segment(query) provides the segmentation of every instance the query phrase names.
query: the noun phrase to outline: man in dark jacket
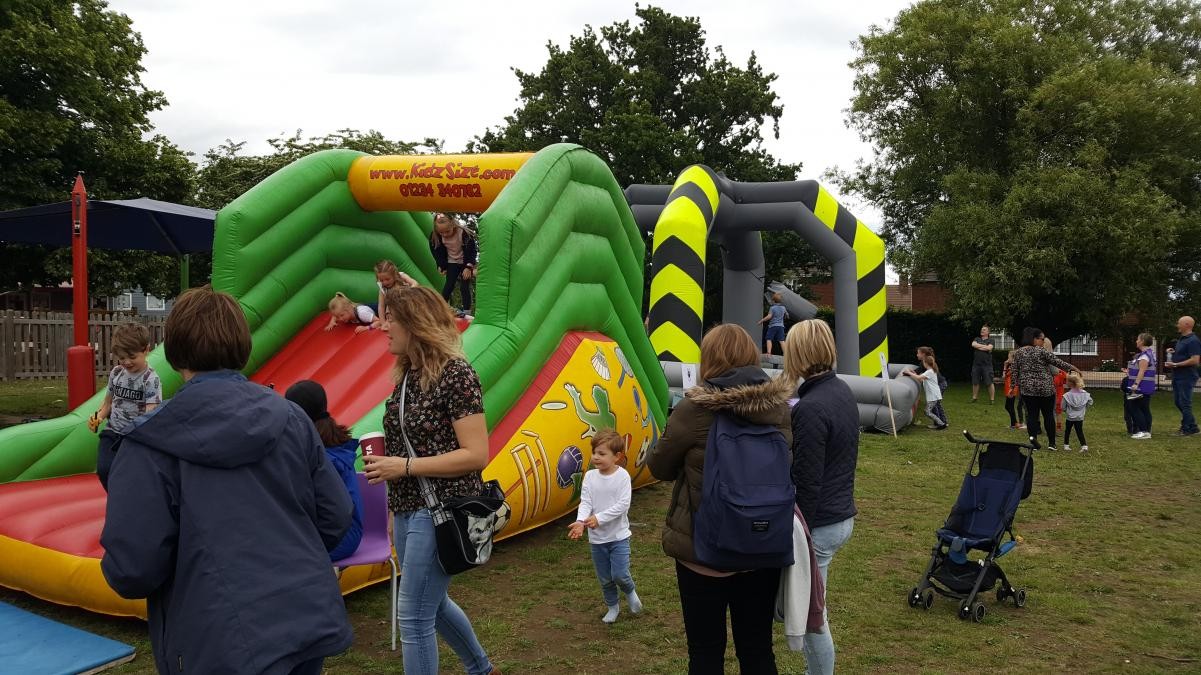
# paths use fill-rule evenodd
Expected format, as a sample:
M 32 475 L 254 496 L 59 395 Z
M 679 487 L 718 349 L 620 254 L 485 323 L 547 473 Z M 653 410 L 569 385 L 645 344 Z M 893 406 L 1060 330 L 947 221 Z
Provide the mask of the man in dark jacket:
M 124 598 L 147 598 L 150 637 L 159 673 L 319 673 L 324 657 L 347 650 L 353 637 L 327 551 L 335 547 L 351 521 L 352 504 L 311 423 L 300 408 L 239 374 L 250 354 L 250 335 L 240 308 L 232 296 L 196 288 L 180 296 L 165 327 L 166 357 L 187 382 L 168 403 L 141 419 L 122 437 L 108 477 L 109 498 L 101 543 L 106 552 L 100 566 L 109 585 Z

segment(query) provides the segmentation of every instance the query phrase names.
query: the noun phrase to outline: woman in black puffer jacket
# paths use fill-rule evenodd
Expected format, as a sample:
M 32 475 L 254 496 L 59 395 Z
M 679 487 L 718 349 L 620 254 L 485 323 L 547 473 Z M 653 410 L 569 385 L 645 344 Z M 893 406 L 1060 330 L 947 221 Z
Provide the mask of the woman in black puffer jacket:
M 860 431 L 857 404 L 850 387 L 835 374 L 836 352 L 834 339 L 828 324 L 819 319 L 798 322 L 789 332 L 784 347 L 785 372 L 793 380 L 803 379 L 797 393 L 798 400 L 791 412 L 793 439 L 792 477 L 796 490 L 797 505 L 811 530 L 811 539 L 818 567 L 824 583 L 828 580 L 828 567 L 834 555 L 850 539 L 857 511 L 853 494 Z M 804 635 L 804 650 L 808 673 L 834 673 L 835 651 L 828 621 L 823 632 Z

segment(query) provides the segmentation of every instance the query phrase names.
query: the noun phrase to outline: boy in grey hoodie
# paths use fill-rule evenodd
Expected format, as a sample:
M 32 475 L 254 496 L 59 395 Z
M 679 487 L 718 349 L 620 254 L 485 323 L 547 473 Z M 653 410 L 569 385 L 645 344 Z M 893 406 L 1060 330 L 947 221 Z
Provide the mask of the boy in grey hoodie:
M 1070 373 L 1067 378 L 1068 386 L 1072 389 L 1063 395 L 1063 407 L 1066 419 L 1064 434 L 1063 446 L 1065 451 L 1070 451 L 1069 436 L 1074 427 L 1076 430 L 1077 436 L 1081 444 L 1080 453 L 1088 453 L 1088 446 L 1084 435 L 1083 426 L 1087 408 L 1093 405 L 1093 400 L 1090 394 L 1083 389 L 1083 379 L 1079 373 Z

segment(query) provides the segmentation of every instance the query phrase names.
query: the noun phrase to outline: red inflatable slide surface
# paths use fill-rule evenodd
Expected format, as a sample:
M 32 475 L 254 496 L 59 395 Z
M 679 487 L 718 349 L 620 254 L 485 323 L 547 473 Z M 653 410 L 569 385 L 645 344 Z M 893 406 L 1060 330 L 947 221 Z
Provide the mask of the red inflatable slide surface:
M 35 481 L 0 485 L 0 553 L 14 576 L 4 584 L 53 601 L 117 615 L 145 616 L 144 602 L 120 600 L 108 590 L 98 568 L 103 552 L 98 540 L 104 524 L 106 496 L 94 473 Z M 356 334 L 352 327 L 340 326 L 327 332 L 328 315 L 323 313 L 310 322 L 252 376 L 252 381 L 272 386 L 281 395 L 298 380 L 310 379 L 321 383 L 327 391 L 331 416 L 345 424 L 353 424 L 386 399 L 392 391 L 394 356 L 389 353 L 387 335 L 377 330 Z M 346 592 L 378 579 L 374 569 L 364 568 L 350 579 L 343 575 L 342 587 Z
M 323 313 L 298 332 L 282 349 L 262 366 L 251 378 L 255 382 L 272 387 L 282 396 L 295 381 L 313 380 L 323 385 L 328 397 L 330 415 L 341 423 L 349 425 L 357 421 L 389 396 L 394 386 L 392 376 L 395 357 L 388 352 L 388 335 L 375 329 L 356 334 L 350 326 L 339 326 L 327 332 L 328 315 Z

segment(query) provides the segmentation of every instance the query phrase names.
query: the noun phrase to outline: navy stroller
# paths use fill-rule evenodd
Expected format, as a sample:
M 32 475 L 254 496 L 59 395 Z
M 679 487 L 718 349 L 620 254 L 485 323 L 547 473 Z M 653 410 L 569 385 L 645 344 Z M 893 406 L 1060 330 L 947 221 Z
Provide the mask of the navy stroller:
M 964 430 L 966 439 L 974 445 L 974 451 L 956 503 L 942 528 L 938 530 L 928 567 L 920 582 L 907 594 L 910 607 L 929 609 L 933 603 L 935 593 L 961 601 L 958 614 L 959 618 L 983 622 L 987 609 L 977 596 L 997 586 L 996 597 L 999 603 L 1012 598 L 1016 607 L 1023 607 L 1026 599 L 1025 589 L 1013 587 L 996 561 L 1013 549 L 1017 542 L 1012 529 L 1013 520 L 1021 500 L 1031 495 L 1034 468 L 1032 455 L 1033 445 L 977 439 Z M 984 557 L 978 560 L 967 559 L 971 550 L 984 551 Z

